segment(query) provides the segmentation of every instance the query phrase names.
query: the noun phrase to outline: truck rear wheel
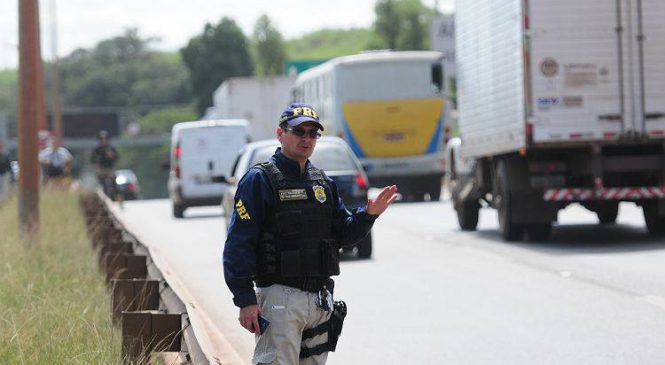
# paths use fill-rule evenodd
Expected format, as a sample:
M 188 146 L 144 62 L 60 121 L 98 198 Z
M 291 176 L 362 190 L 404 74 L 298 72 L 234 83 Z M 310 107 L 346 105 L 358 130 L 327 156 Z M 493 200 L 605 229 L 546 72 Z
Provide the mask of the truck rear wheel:
M 552 223 L 537 223 L 535 224 L 530 224 L 526 226 L 526 230 L 527 234 L 529 240 L 538 242 L 547 241 L 551 238 L 552 227 Z
M 460 228 L 464 231 L 472 231 L 476 230 L 479 218 L 479 212 L 480 206 L 478 202 L 468 201 L 464 201 L 459 204 L 456 208 L 457 215 L 458 221 Z
M 495 186 L 495 205 L 498 212 L 499 228 L 503 239 L 509 241 L 518 240 L 522 238 L 525 228 L 514 223 L 512 219 L 513 200 L 514 198 L 511 193 L 509 187 L 509 183 L 508 170 L 505 161 L 499 161 L 496 171 Z
M 659 215 L 658 206 L 658 201 L 652 200 L 644 203 L 642 207 L 645 220 L 648 232 L 652 235 L 661 235 L 665 234 L 665 216 Z
M 598 205 L 596 209 L 596 213 L 601 224 L 610 224 L 615 223 L 616 219 L 617 219 L 619 206 L 619 202 L 610 201 L 606 202 L 598 202 Z

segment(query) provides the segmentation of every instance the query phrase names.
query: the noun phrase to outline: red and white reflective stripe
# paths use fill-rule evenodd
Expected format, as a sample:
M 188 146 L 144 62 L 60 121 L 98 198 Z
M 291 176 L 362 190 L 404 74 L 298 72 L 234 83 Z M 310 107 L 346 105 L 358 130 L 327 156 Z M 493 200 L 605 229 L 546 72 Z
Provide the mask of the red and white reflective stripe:
M 665 186 L 655 186 L 651 187 L 633 187 L 611 188 L 598 188 L 594 189 L 582 188 L 569 188 L 549 189 L 545 190 L 543 197 L 544 201 L 580 201 L 596 199 L 601 200 L 635 200 L 644 199 L 665 198 Z

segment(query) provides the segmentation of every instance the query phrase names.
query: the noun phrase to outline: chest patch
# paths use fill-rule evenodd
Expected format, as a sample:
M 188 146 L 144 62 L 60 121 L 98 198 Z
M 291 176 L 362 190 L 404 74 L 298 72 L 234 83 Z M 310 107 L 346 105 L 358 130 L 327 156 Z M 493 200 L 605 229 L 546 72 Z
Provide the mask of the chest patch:
M 280 202 L 281 201 L 282 201 L 305 200 L 307 200 L 307 196 L 306 191 L 305 189 L 286 189 L 284 190 L 278 190 Z
M 314 195 L 317 201 L 321 202 L 319 203 L 324 203 L 327 199 L 325 192 L 325 188 L 321 186 L 317 185 L 314 185 L 313 187 Z

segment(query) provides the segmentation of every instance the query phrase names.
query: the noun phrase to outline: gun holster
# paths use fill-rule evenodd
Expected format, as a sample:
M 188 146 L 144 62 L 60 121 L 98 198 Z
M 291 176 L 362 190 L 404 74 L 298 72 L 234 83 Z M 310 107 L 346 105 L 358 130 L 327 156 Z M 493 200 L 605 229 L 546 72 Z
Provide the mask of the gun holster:
M 301 346 L 300 357 L 301 359 L 317 355 L 329 351 L 335 351 L 338 340 L 342 330 L 343 322 L 347 314 L 347 304 L 343 301 L 335 301 L 333 305 L 333 311 L 331 316 L 328 321 L 322 323 L 316 327 L 303 331 Z M 312 348 L 307 348 L 303 342 L 307 339 L 328 332 L 328 342 L 316 346 Z

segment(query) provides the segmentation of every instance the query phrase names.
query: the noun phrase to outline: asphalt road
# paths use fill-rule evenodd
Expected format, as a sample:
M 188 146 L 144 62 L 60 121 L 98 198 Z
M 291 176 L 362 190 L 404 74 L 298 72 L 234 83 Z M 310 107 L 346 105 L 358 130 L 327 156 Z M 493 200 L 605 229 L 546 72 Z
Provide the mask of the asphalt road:
M 622 203 L 617 225 L 597 226 L 595 215 L 578 206 L 572 206 L 561 212 L 550 243 L 505 243 L 500 238 L 495 210 L 482 209 L 478 232 L 463 232 L 458 229 L 454 212 L 449 202 L 394 204 L 376 223 L 374 229 L 374 254 L 371 260 L 359 260 L 347 255 L 342 264 L 342 275 L 337 279 L 336 298 L 347 301 L 349 312 L 337 350 L 328 357 L 330 364 L 665 364 L 665 264 L 665 240 L 647 236 L 640 209 L 629 203 Z M 225 237 L 222 211 L 218 208 L 192 208 L 185 213 L 186 219 L 173 219 L 168 200 L 125 202 L 121 218 L 162 254 L 197 298 L 198 302 L 242 355 L 249 360 L 253 344 L 253 336 L 241 328 L 237 321 L 238 313 L 223 282 L 221 256 Z

